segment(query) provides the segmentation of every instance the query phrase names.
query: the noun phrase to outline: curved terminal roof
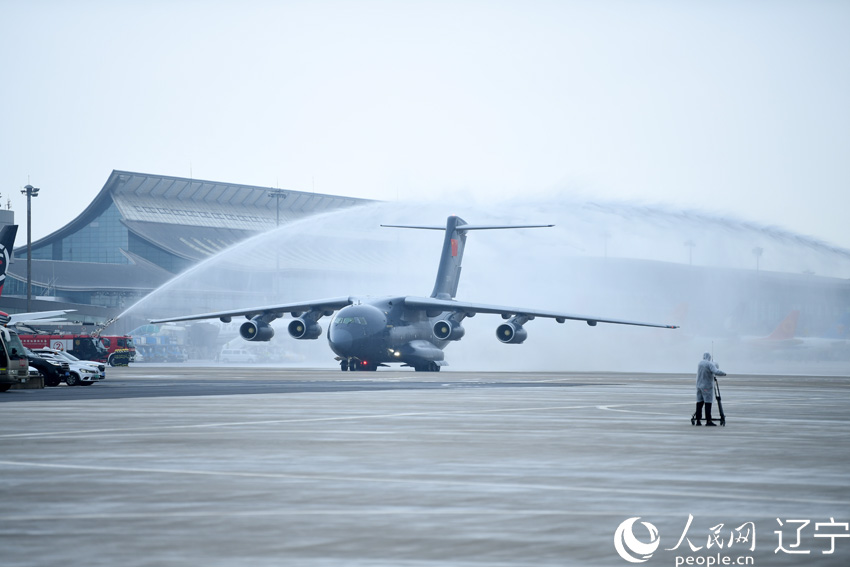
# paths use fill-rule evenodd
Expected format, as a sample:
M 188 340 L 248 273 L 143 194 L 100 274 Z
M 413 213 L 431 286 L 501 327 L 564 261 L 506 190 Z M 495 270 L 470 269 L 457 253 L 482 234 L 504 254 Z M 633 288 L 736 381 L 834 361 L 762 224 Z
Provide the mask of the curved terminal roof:
M 202 240 L 209 238 L 212 243 L 218 242 L 225 247 L 250 235 L 273 228 L 278 221 L 283 224 L 317 213 L 369 203 L 370 200 L 282 189 L 130 172 L 114 170 L 99 193 L 80 215 L 65 226 L 47 236 L 32 243 L 33 250 L 71 235 L 85 227 L 113 203 L 118 208 L 124 225 L 132 232 L 179 256 L 189 259 L 197 259 L 209 255 L 202 252 L 210 243 L 200 245 L 200 250 L 180 240 L 180 235 L 186 236 L 186 227 L 211 228 L 215 231 L 197 231 L 204 234 Z M 163 224 L 183 227 L 183 231 L 163 230 Z M 16 253 L 20 254 L 24 247 L 17 247 Z
M 61 228 L 33 243 L 33 282 L 61 290 L 151 290 L 173 276 L 174 268 L 197 262 L 255 234 L 319 213 L 373 202 L 368 200 L 307 192 L 114 170 L 101 190 L 81 214 Z M 112 249 L 109 259 L 101 261 L 80 261 L 80 249 L 101 245 Z M 153 259 L 149 251 L 157 249 L 183 260 L 170 266 Z M 9 275 L 20 281 L 26 281 L 26 263 L 18 261 L 9 266 Z M 113 230 L 105 237 L 92 235 L 99 224 L 101 228 L 109 221 Z M 19 260 L 26 257 L 26 245 L 14 249 Z
M 309 215 L 368 202 L 361 199 L 262 187 L 114 171 L 103 190 L 109 192 L 125 220 L 235 229 L 257 232 L 274 227 L 276 222 L 278 199 L 274 194 L 279 194 L 280 222 L 285 223 Z

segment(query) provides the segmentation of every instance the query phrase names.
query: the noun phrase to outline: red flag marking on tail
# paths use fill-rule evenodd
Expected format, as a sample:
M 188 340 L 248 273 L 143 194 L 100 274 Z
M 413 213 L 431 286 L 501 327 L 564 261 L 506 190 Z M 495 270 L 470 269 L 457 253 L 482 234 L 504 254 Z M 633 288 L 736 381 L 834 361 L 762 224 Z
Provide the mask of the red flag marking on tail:
M 452 256 L 455 257 L 458 255 L 458 241 L 455 239 L 451 239 L 451 244 Z

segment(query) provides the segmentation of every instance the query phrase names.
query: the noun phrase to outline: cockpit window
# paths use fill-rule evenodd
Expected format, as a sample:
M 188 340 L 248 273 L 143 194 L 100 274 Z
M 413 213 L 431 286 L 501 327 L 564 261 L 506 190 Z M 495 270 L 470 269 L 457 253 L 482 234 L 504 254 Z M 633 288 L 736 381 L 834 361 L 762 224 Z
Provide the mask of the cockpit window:
M 365 325 L 368 323 L 364 317 L 338 317 L 334 322 L 335 325 L 348 324 L 352 324 Z

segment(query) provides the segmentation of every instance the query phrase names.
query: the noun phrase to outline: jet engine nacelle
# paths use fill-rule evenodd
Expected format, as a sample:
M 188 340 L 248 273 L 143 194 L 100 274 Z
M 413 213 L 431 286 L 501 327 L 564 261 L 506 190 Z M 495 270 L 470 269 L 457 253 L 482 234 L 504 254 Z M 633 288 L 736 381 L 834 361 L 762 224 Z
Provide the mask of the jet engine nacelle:
M 242 338 L 249 341 L 259 341 L 263 342 L 271 340 L 274 335 L 274 329 L 267 323 L 260 320 L 253 319 L 246 322 L 241 325 L 239 331 Z
M 433 327 L 433 333 L 436 338 L 440 340 L 447 340 L 454 341 L 459 340 L 465 335 L 465 329 L 457 322 L 449 320 L 440 320 L 435 323 Z
M 309 340 L 316 339 L 322 334 L 322 326 L 315 322 L 308 322 L 301 318 L 296 318 L 289 323 L 288 328 L 288 332 L 293 338 L 301 340 Z
M 500 342 L 508 344 L 521 344 L 527 339 L 527 331 L 520 325 L 514 323 L 508 322 L 498 326 L 496 332 L 497 337 Z

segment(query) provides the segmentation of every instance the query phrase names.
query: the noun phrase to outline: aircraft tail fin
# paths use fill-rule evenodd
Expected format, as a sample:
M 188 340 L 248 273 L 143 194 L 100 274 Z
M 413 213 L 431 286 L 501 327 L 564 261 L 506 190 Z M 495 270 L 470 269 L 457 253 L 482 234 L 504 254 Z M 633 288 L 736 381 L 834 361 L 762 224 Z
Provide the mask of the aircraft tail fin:
M 15 239 L 18 228 L 18 225 L 4 225 L 0 231 L 0 295 L 2 294 L 2 290 L 5 283 L 7 267 L 11 259 Z
M 795 333 L 800 312 L 799 310 L 793 310 L 777 327 L 765 340 L 788 340 L 794 338 Z
M 471 230 L 482 230 L 550 227 L 555 225 L 469 225 L 462 218 L 455 216 L 449 216 L 445 227 L 439 226 L 382 225 L 383 227 L 420 229 L 429 230 L 445 230 L 445 235 L 439 267 L 435 284 L 431 297 L 441 299 L 453 299 L 456 295 L 462 268 L 461 264 L 466 240 L 466 233 Z

